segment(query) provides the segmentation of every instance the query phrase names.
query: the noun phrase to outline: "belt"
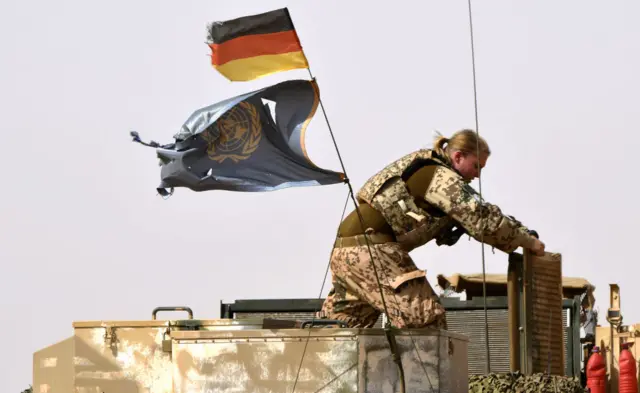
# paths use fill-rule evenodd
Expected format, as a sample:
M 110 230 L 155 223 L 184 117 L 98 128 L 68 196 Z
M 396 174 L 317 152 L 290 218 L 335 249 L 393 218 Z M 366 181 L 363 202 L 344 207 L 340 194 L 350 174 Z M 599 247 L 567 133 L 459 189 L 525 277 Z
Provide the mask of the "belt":
M 350 247 L 361 246 L 367 246 L 367 241 L 364 235 L 358 235 L 354 236 L 337 238 L 334 244 L 334 248 Z M 381 244 L 390 242 L 394 242 L 397 240 L 391 235 L 379 233 L 375 233 L 367 235 L 370 244 Z

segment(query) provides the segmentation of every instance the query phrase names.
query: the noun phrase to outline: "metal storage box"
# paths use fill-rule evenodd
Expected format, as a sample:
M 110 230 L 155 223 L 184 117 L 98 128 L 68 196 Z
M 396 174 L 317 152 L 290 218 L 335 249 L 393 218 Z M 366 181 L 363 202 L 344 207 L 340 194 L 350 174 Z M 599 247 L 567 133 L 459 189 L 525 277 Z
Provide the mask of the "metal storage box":
M 247 330 L 237 331 L 178 331 L 173 334 L 173 363 L 174 393 L 213 392 L 254 392 L 267 393 L 294 392 L 301 393 L 326 392 L 358 392 L 376 393 L 400 391 L 399 373 L 391 355 L 388 342 L 383 329 L 314 328 L 310 329 Z M 444 331 L 422 329 L 401 331 L 395 336 L 405 375 L 406 392 L 453 393 L 468 393 L 467 350 L 467 336 Z
M 398 373 L 383 329 L 304 328 L 266 329 L 262 319 L 234 319 L 189 320 L 109 321 L 75 322 L 74 336 L 34 353 L 33 393 L 181 393 L 224 392 L 292 392 L 295 383 L 295 392 L 398 392 L 400 387 Z M 456 333 L 425 329 L 399 331 L 395 336 L 405 375 L 406 392 L 455 393 L 468 392 L 467 337 Z
M 242 329 L 258 329 L 262 327 L 262 320 L 253 320 L 249 319 L 240 321 L 227 319 L 209 320 L 188 319 L 184 320 L 151 320 L 142 321 L 90 321 L 73 323 L 74 335 L 58 343 L 35 352 L 33 359 L 33 393 L 173 393 L 171 337 L 176 331 L 197 329 L 203 331 L 222 329 L 226 331 Z

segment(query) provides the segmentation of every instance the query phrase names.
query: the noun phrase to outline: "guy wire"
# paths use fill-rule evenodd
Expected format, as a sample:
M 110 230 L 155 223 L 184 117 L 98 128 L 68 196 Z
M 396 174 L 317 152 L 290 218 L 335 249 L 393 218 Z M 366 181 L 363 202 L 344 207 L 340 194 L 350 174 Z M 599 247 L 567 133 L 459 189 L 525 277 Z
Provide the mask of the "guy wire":
M 292 393 L 295 392 L 295 388 L 296 388 L 302 366 L 303 361 L 308 345 L 309 339 L 311 334 L 311 330 L 309 330 L 309 334 L 305 343 L 297 372 L 292 391 Z M 329 261 L 326 268 L 324 277 L 318 298 L 321 299 L 324 288 L 330 267 L 331 263 L 331 254 L 329 257 Z M 343 221 L 349 199 L 349 195 L 347 195 L 340 220 L 336 232 L 336 240 L 338 237 L 338 235 L 340 224 Z M 311 328 L 315 320 L 315 312 L 312 319 Z
M 488 323 L 487 298 L 486 285 L 486 268 L 485 261 L 484 238 L 484 225 L 481 224 L 480 239 L 482 262 L 483 290 L 485 329 L 486 372 L 488 375 L 491 371 L 490 362 L 490 357 Z M 478 160 L 480 160 L 480 153 L 479 142 L 480 136 L 479 131 L 478 108 L 476 76 L 475 57 L 473 27 L 472 19 L 471 0 L 468 0 L 469 20 L 471 46 L 472 68 L 473 81 L 474 101 L 475 120 L 477 139 L 477 146 L 476 155 Z M 482 196 L 481 167 L 479 161 L 478 164 L 478 175 L 480 204 L 485 203 Z M 481 216 L 481 222 L 484 224 L 485 222 Z

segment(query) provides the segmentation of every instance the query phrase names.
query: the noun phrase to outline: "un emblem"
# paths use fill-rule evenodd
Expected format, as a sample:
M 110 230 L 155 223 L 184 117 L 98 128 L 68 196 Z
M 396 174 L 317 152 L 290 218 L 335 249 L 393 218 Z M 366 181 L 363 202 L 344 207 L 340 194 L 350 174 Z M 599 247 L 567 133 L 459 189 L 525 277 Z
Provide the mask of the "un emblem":
M 257 108 L 248 102 L 242 101 L 237 105 L 220 117 L 215 124 L 203 133 L 203 138 L 207 143 L 207 154 L 209 158 L 221 163 L 225 160 L 229 159 L 236 163 L 249 157 L 257 148 L 261 140 L 262 132 L 260 119 Z

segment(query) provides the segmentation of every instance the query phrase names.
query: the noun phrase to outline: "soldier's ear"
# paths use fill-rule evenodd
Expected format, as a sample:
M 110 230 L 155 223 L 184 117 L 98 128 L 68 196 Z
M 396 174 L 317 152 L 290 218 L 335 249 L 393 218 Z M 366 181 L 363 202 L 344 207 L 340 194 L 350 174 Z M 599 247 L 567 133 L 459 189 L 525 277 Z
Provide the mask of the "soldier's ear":
M 464 155 L 461 151 L 455 151 L 451 154 L 451 158 L 454 163 L 459 164 Z

